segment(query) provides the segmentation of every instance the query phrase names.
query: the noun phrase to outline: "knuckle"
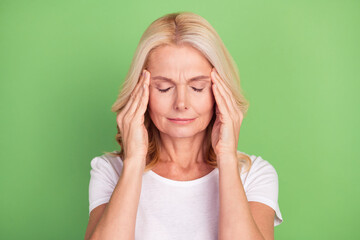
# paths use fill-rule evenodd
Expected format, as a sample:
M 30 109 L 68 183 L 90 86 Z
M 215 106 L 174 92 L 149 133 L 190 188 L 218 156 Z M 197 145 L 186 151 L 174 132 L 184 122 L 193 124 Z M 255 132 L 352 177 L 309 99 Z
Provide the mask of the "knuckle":
M 118 119 L 120 120 L 117 120 L 117 123 L 119 127 L 121 126 L 123 122 L 122 119 Z
M 118 125 L 121 125 L 123 120 L 123 118 L 122 117 L 118 117 L 116 121 L 117 121 Z
M 123 117 L 124 113 L 124 109 L 123 109 L 118 113 L 117 118 L 120 119 Z
M 129 124 L 130 120 L 129 114 L 126 114 L 128 115 L 124 116 L 124 124 L 127 125 Z

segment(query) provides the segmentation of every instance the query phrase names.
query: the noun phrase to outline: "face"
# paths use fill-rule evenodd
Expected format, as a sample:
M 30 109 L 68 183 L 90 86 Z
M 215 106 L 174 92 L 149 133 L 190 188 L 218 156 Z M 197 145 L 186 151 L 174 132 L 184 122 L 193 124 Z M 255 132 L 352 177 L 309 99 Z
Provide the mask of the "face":
M 210 74 L 212 69 L 212 65 L 208 61 L 199 51 L 189 45 L 179 47 L 177 46 L 161 46 L 150 54 L 147 69 L 150 73 L 149 102 L 148 108 L 149 114 L 153 122 L 160 132 L 176 138 L 191 137 L 196 134 L 203 133 L 211 120 L 214 112 L 213 108 L 215 101 L 212 91 Z M 189 122 L 174 122 L 169 119 L 180 118 L 195 119 Z

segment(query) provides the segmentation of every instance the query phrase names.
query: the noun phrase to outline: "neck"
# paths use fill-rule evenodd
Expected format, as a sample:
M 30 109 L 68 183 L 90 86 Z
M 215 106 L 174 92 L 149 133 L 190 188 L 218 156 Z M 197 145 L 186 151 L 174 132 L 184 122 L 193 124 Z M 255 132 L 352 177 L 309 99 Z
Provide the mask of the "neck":
M 174 138 L 166 134 L 160 133 L 161 142 L 160 157 L 160 162 L 167 164 L 172 165 L 177 168 L 187 170 L 201 166 L 203 166 L 205 162 L 204 159 L 204 153 L 203 149 L 205 134 L 205 130 L 193 136 L 186 138 Z

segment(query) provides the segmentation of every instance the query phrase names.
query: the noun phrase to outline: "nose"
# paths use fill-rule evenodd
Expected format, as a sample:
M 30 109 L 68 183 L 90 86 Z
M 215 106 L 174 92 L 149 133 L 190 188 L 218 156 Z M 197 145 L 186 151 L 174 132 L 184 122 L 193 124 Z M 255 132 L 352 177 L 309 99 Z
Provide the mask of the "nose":
M 174 105 L 176 110 L 180 111 L 188 109 L 188 102 L 189 104 L 186 88 L 186 86 L 179 86 L 177 89 L 175 98 L 175 102 Z

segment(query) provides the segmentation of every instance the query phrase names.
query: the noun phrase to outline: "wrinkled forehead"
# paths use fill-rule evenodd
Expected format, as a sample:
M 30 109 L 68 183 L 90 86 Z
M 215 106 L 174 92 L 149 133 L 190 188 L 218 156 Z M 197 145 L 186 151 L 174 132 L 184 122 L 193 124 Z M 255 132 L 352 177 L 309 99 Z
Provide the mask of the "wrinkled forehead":
M 212 66 L 208 60 L 201 52 L 194 48 L 190 46 L 161 46 L 151 52 L 147 60 L 147 70 L 154 73 L 154 74 L 159 73 L 178 74 L 181 72 L 184 74 L 191 75 L 197 74 L 200 72 L 207 72 L 211 70 Z M 194 76 L 187 76 L 192 77 Z

